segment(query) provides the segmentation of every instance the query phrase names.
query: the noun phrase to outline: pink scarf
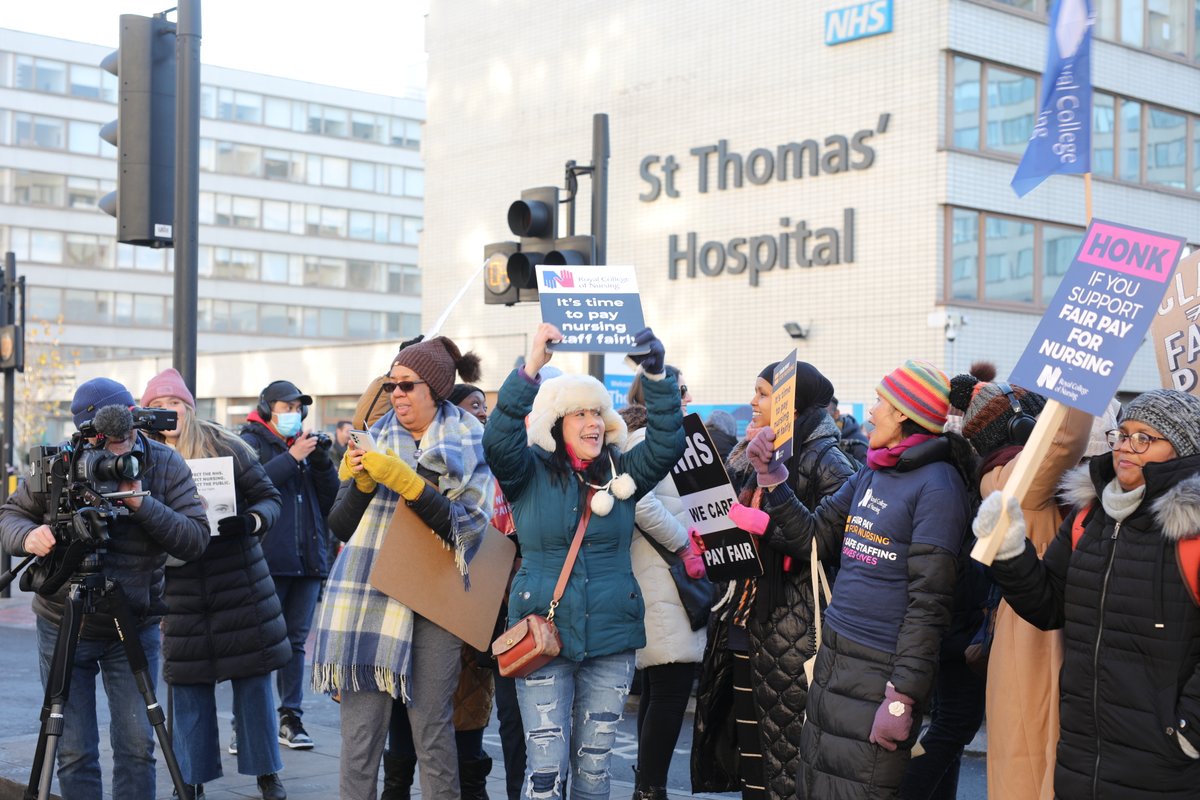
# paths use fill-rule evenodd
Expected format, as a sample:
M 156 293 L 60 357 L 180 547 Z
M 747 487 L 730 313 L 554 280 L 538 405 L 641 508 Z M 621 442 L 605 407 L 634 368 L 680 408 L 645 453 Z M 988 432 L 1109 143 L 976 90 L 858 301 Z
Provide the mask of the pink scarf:
M 869 449 L 867 456 L 867 463 L 870 468 L 878 470 L 878 469 L 894 467 L 898 462 L 901 455 L 908 449 L 931 439 L 935 438 L 935 434 L 920 433 L 910 435 L 894 446 L 889 448 Z
M 578 472 L 583 472 L 592 462 L 592 460 L 582 460 L 577 457 L 573 449 L 569 443 L 563 443 L 565 444 L 570 463 L 573 469 Z

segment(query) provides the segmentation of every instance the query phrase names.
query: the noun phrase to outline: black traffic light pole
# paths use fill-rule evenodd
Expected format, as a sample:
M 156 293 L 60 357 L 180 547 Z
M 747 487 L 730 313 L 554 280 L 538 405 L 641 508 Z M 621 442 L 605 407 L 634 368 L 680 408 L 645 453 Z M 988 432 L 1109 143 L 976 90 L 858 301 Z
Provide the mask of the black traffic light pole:
M 4 485 L 0 486 L 0 499 L 8 500 L 8 468 L 12 467 L 13 438 L 16 434 L 17 400 L 17 372 L 25 372 L 25 277 L 17 279 L 17 253 L 7 252 L 4 258 L 4 286 L 0 292 L 0 324 L 4 325 L 4 334 L 8 347 L 12 347 L 11 356 L 7 356 L 4 371 L 4 446 L 0 452 L 4 458 L 4 469 L 0 470 L 0 480 L 4 480 Z M 12 570 L 12 556 L 6 551 L 0 553 L 0 573 Z M 10 590 L 7 586 L 0 591 L 0 597 L 11 597 Z M 19 292 L 19 306 L 17 298 Z
M 174 183 L 174 292 L 173 363 L 192 392 L 196 390 L 198 276 L 198 224 L 201 4 L 201 0 L 179 0 L 177 8 L 177 34 L 176 113 Z
M 610 153 L 608 114 L 599 113 L 593 115 L 591 234 L 594 240 L 595 264 L 607 265 L 607 207 L 608 161 Z M 604 359 L 602 354 L 590 354 L 588 360 L 588 370 L 590 375 L 602 381 L 604 377 Z

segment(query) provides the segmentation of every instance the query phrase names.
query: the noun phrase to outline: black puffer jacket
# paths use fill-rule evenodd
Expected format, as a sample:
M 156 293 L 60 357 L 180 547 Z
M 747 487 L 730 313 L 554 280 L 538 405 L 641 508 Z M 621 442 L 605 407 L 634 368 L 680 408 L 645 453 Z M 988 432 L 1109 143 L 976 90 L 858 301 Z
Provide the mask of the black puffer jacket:
M 170 448 L 139 433 L 133 450 L 142 454 L 142 489 L 150 492 L 150 496 L 143 498 L 139 509 L 110 523 L 107 550 L 101 557 L 103 574 L 120 582 L 132 613 L 140 625 L 156 623 L 166 608 L 162 600 L 165 563 L 168 555 L 184 560 L 198 559 L 209 543 L 209 525 L 189 468 L 183 459 Z M 46 497 L 30 494 L 28 482 L 24 482 L 0 509 L 0 544 L 11 554 L 24 556 L 23 543 L 28 532 L 42 524 Z M 39 616 L 55 624 L 60 621 L 69 585 L 65 585 L 54 597 L 35 595 L 32 609 Z M 82 636 L 86 638 L 116 639 L 117 634 L 110 615 L 97 613 L 85 617 Z
M 780 486 L 765 494 L 764 505 L 776 524 L 767 534 L 774 541 L 778 536 L 791 551 L 805 553 L 815 535 L 822 560 L 842 556 L 842 569 L 835 587 L 823 645 L 810 691 L 802 740 L 798 797 L 827 799 L 891 797 L 896 790 L 918 730 L 894 753 L 867 742 L 871 726 L 888 680 L 917 703 L 916 719 L 925 707 L 939 655 L 941 639 L 950 619 L 961 534 L 968 522 L 970 504 L 961 471 L 954 466 L 948 439 L 939 437 L 906 450 L 896 467 L 876 470 L 865 466 L 810 514 L 789 489 Z M 860 616 L 898 590 L 872 577 L 870 586 L 847 576 L 868 575 L 852 564 L 862 549 L 876 548 L 879 560 L 902 561 L 907 579 L 903 589 L 903 614 L 891 653 L 856 642 L 833 624 L 832 610 L 840 608 L 849 620 Z M 852 514 L 859 530 L 873 531 L 873 535 L 851 537 L 846 528 Z M 916 540 L 945 539 L 947 548 Z
M 778 594 L 772 603 L 761 578 L 755 612 L 748 621 L 752 677 L 768 794 L 772 798 L 795 798 L 795 778 L 808 689 L 803 664 L 816 650 L 808 548 L 796 549 L 771 526 L 761 541 L 764 568 L 775 570 L 780 578 L 771 590 Z M 836 492 L 856 470 L 838 446 L 838 431 L 832 419 L 822 411 L 823 419 L 788 461 L 789 483 L 793 492 L 811 511 L 821 499 Z M 782 556 L 792 558 L 792 571 L 782 571 Z
M 1011 606 L 1026 620 L 1044 630 L 1063 628 L 1065 644 L 1061 677 L 1061 722 L 1054 784 L 1058 797 L 1100 800 L 1140 800 L 1197 797 L 1200 785 L 1200 760 L 1186 755 L 1177 739 L 1181 733 L 1192 747 L 1200 751 L 1200 614 L 1181 576 L 1176 554 L 1178 539 L 1200 533 L 1200 455 L 1145 465 L 1146 495 L 1139 507 L 1119 525 L 1105 513 L 1097 498 L 1116 474 L 1110 458 L 1098 458 L 1064 477 L 1064 497 L 1078 508 L 1093 505 L 1081 540 L 1072 549 L 1070 515 L 1040 561 L 1029 544 L 1020 556 L 993 565 L 993 575 Z
M 203 684 L 266 674 L 288 663 L 292 655 L 279 601 L 260 544 L 260 536 L 266 536 L 280 516 L 280 494 L 253 455 L 239 448 L 227 454 L 233 456 L 238 513 L 252 512 L 263 520 L 258 536 L 214 536 L 203 556 L 186 564 L 167 568 L 165 598 L 168 608 L 163 627 L 163 677 L 169 684 Z

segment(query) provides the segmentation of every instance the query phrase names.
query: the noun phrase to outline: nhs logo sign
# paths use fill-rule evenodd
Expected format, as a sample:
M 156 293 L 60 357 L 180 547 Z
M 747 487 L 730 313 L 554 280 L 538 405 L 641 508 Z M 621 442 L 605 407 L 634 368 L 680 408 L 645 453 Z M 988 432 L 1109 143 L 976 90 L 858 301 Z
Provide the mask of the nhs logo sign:
M 869 1 L 826 12 L 824 24 L 824 44 L 831 46 L 867 37 L 888 33 L 892 31 L 892 0 L 867 0 Z

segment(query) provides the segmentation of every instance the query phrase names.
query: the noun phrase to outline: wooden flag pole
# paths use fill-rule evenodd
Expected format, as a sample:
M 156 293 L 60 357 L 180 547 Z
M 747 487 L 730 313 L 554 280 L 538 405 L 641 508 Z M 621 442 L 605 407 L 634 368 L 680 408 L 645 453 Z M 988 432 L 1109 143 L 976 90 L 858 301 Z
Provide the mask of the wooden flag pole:
M 1007 511 L 1007 498 L 1014 497 L 1021 501 L 1026 494 L 1041 464 L 1045 460 L 1070 408 L 1059 401 L 1051 399 L 1045 405 L 1028 440 L 1014 463 L 1013 469 L 1002 491 L 1001 515 L 989 535 L 979 536 L 971 554 L 972 558 L 986 565 L 991 565 L 1004 539 L 1010 523 Z

